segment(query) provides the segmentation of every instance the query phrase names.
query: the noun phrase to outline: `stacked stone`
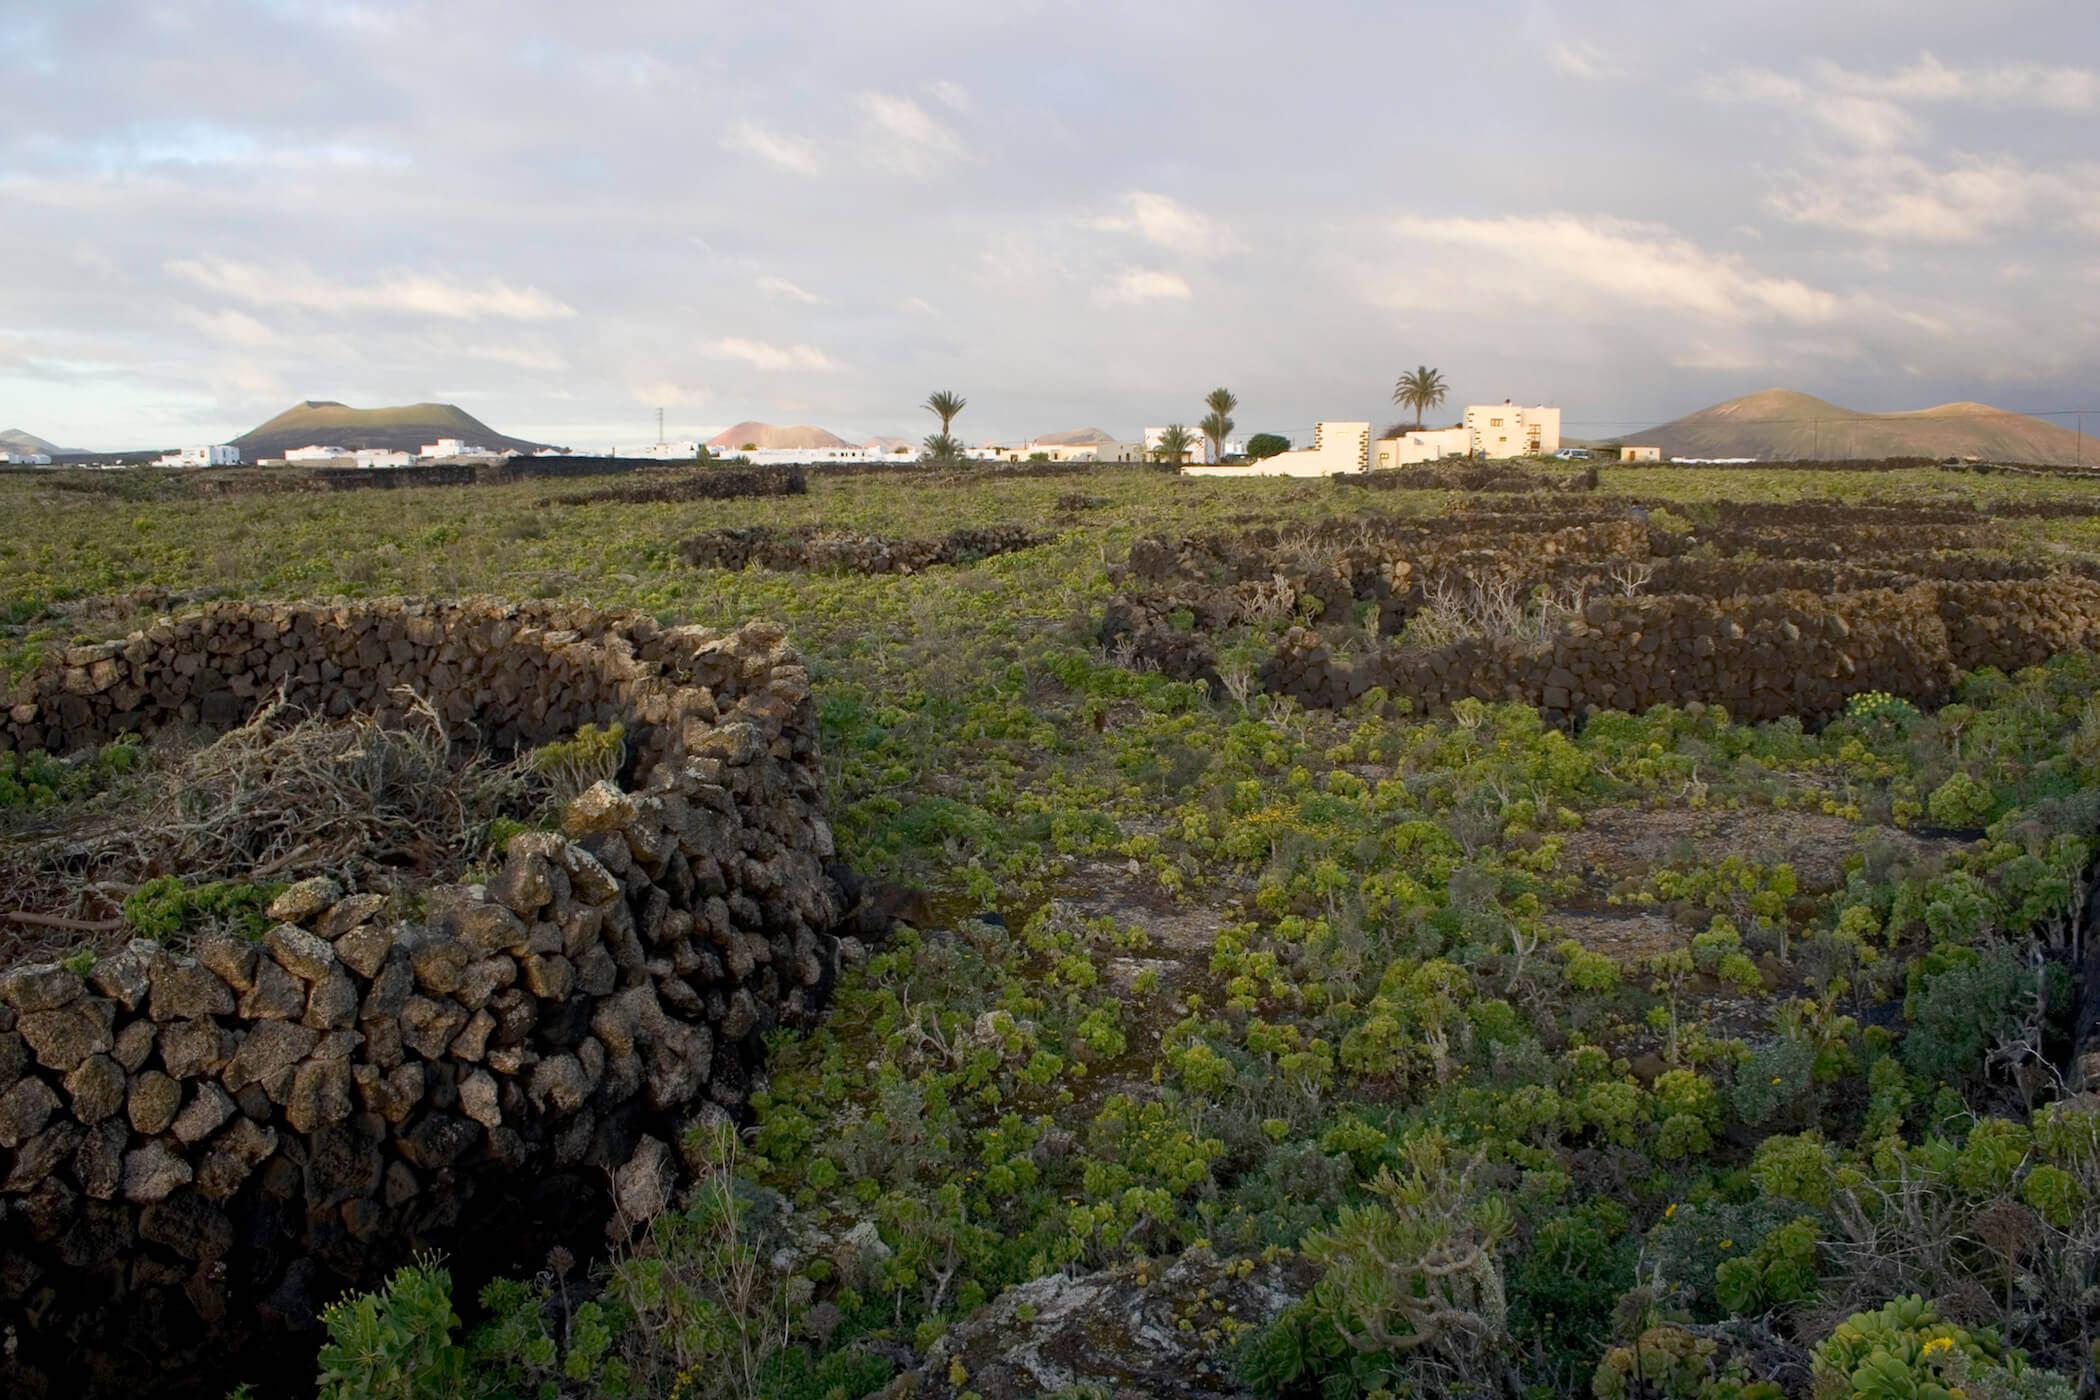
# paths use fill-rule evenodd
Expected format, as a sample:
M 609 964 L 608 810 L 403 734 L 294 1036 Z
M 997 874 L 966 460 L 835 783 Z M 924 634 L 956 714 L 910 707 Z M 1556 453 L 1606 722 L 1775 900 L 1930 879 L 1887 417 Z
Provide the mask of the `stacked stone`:
M 1716 599 L 1679 595 L 1597 599 L 1551 644 L 1533 648 L 1505 640 L 1470 639 L 1431 650 L 1388 649 L 1352 663 L 1334 659 L 1316 633 L 1301 628 L 1289 633 L 1262 674 L 1264 687 L 1316 705 L 1342 707 L 1376 687 L 1436 710 L 1464 697 L 1530 703 L 1565 721 L 1602 709 L 1637 711 L 1659 704 L 1718 703 L 1740 720 L 1828 716 L 1859 692 L 1879 690 L 1928 704 L 1940 703 L 1963 671 L 1986 665 L 2013 668 L 2100 644 L 2100 586 L 2083 579 L 1930 584 L 1826 596 L 1798 590 Z
M 450 705 L 486 699 L 521 733 L 593 716 L 626 722 L 641 754 L 632 791 L 601 781 L 566 808 L 562 831 L 519 834 L 485 883 L 429 886 L 416 909 L 312 879 L 285 890 L 259 943 L 214 935 L 184 954 L 143 939 L 79 972 L 50 963 L 0 973 L 0 1293 L 48 1335 L 107 1339 L 130 1327 L 149 1351 L 251 1323 L 261 1299 L 281 1311 L 288 1286 L 318 1302 L 401 1261 L 408 1249 L 530 1183 L 580 1171 L 579 1214 L 599 1206 L 605 1173 L 670 1140 L 693 1113 L 731 1111 L 747 1098 L 767 1030 L 808 1021 L 837 975 L 840 892 L 825 870 L 832 853 L 808 676 L 776 627 L 658 629 L 644 618 L 551 608 L 375 604 L 324 608 L 220 608 L 132 639 L 150 663 L 135 671 L 125 643 L 57 671 L 116 668 L 70 696 L 109 700 L 62 736 L 95 735 L 122 716 L 184 717 L 198 675 L 247 676 L 382 697 L 390 679 L 419 680 Z M 541 666 L 554 699 L 531 693 Z
M 778 571 L 827 571 L 872 574 L 916 573 L 932 566 L 963 563 L 1034 547 L 1044 537 L 1016 526 L 958 528 L 938 537 L 910 539 L 838 531 L 808 524 L 783 531 L 761 525 L 718 529 L 693 536 L 680 544 L 681 558 L 694 567 L 726 569 L 766 568 Z
M 397 718 L 419 696 L 447 719 L 473 725 L 484 742 L 503 749 L 560 738 L 584 723 L 605 723 L 638 713 L 645 723 L 662 723 L 663 697 L 661 629 L 646 615 L 546 604 L 398 600 L 272 604 L 217 603 L 184 617 L 165 617 L 127 638 L 55 652 L 28 677 L 0 718 L 0 749 L 66 751 L 176 724 L 222 728 L 242 720 L 281 689 L 292 706 L 334 716 L 357 712 Z M 682 632 L 676 646 L 706 650 L 715 634 Z M 705 712 L 715 699 L 707 695 L 687 698 Z

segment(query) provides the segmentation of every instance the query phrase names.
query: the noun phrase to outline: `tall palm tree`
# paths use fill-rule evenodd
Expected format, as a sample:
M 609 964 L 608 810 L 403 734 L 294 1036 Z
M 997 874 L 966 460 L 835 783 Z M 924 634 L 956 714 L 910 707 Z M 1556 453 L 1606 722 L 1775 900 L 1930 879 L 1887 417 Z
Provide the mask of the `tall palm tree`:
M 1177 467 L 1184 463 L 1196 440 L 1184 425 L 1176 423 L 1165 427 L 1153 449 L 1162 461 Z
M 1229 415 L 1239 402 L 1229 389 L 1220 387 L 1208 394 L 1204 401 L 1209 411 L 1199 424 L 1200 431 L 1211 442 L 1211 461 L 1223 461 L 1223 443 L 1234 427 L 1234 421 Z
M 967 400 L 954 392 L 944 390 L 933 392 L 921 406 L 939 417 L 941 424 L 940 436 L 946 437 L 950 435 L 953 420 L 966 408 Z
M 1416 413 L 1416 428 L 1422 427 L 1424 410 L 1444 403 L 1447 393 L 1447 385 L 1440 371 L 1424 365 L 1399 377 L 1394 390 L 1393 401 L 1397 404 L 1413 408 Z

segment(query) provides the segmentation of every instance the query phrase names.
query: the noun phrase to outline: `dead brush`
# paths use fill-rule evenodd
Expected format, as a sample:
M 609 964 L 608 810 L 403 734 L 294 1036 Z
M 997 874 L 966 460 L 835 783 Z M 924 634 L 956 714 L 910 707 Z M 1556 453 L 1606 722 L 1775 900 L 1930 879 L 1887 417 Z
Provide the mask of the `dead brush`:
M 492 820 L 529 814 L 545 800 L 550 783 L 526 760 L 500 760 L 467 741 L 422 697 L 402 690 L 405 713 L 389 723 L 365 714 L 334 720 L 291 707 L 279 695 L 245 723 L 198 747 L 173 753 L 67 822 L 0 845 L 0 888 L 9 892 L 0 927 L 55 928 L 74 933 L 119 933 L 115 909 L 132 889 L 152 878 L 174 874 L 196 882 L 332 875 L 353 888 L 384 888 L 404 873 L 439 880 L 456 877 L 480 854 Z
M 1556 587 L 1533 587 L 1513 571 L 1502 570 L 1471 578 L 1437 577 L 1424 585 L 1422 604 L 1409 620 L 1403 634 L 1403 645 L 1413 648 L 1435 648 L 1470 639 L 1506 643 L 1527 647 L 1543 646 L 1580 614 L 1588 601 L 1589 580 L 1578 580 Z

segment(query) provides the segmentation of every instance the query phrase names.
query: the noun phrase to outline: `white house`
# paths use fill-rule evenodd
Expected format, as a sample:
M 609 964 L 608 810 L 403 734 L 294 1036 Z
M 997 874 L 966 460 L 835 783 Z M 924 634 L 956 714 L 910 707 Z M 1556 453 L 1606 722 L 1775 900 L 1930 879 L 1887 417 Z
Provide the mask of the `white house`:
M 402 450 L 368 449 L 356 449 L 353 454 L 356 466 L 365 469 L 387 469 L 404 468 L 413 464 L 415 458 L 409 453 Z
M 186 447 L 165 455 L 155 461 L 154 466 L 194 468 L 240 465 L 242 453 L 238 447 L 223 444 L 202 446 Z
M 9 451 L 0 453 L 0 462 L 12 465 L 31 465 L 42 466 L 51 464 L 53 458 L 48 454 L 37 452 L 24 452 Z
M 1506 399 L 1502 405 L 1470 405 L 1464 411 L 1464 426 L 1469 435 L 1469 451 L 1473 456 L 1490 459 L 1549 454 L 1559 450 L 1561 419 L 1560 408 L 1542 405 L 1520 406 Z
M 309 445 L 304 447 L 289 449 L 284 453 L 284 459 L 287 463 L 302 462 L 324 462 L 354 459 L 356 454 L 352 449 L 331 445 Z
M 1231 465 L 1184 465 L 1183 475 L 1213 477 L 1273 476 L 1316 477 L 1361 473 L 1369 469 L 1370 424 L 1365 421 L 1323 421 L 1316 424 L 1310 448 L 1288 451 L 1261 460 Z
M 435 443 L 423 445 L 416 455 L 426 459 L 438 459 L 468 456 L 490 455 L 490 450 L 480 446 L 469 444 L 458 438 L 440 438 Z

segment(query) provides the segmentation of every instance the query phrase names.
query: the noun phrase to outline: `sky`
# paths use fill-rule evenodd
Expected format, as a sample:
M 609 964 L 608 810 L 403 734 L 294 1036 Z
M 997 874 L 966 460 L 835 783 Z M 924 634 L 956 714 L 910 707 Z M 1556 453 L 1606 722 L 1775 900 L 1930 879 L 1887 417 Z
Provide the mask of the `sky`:
M 1239 429 L 1305 435 L 1316 418 L 1394 420 L 1393 379 L 1419 363 L 1441 369 L 1457 405 L 1508 398 L 1561 405 L 1570 435 L 1608 436 L 1761 387 L 1787 386 L 1870 411 L 1973 399 L 2030 412 L 2100 406 L 2100 22 L 2092 1 L 1758 0 L 1411 3 L 1124 1 L 1120 3 L 566 0 L 0 0 L 0 425 L 98 449 L 225 440 L 306 397 L 366 405 L 453 401 L 502 432 L 589 449 L 670 437 L 702 436 L 744 418 L 918 438 L 934 424 L 917 406 L 935 388 L 968 397 L 957 432 L 976 442 L 1096 425 L 1118 436 L 1197 416 L 1212 386 L 1237 392 Z

